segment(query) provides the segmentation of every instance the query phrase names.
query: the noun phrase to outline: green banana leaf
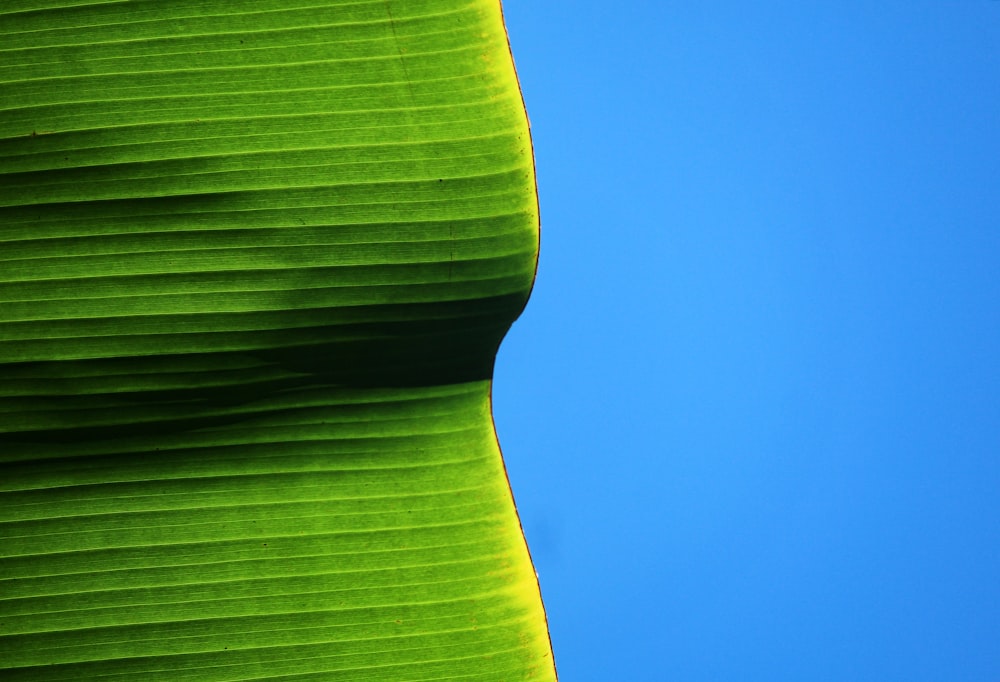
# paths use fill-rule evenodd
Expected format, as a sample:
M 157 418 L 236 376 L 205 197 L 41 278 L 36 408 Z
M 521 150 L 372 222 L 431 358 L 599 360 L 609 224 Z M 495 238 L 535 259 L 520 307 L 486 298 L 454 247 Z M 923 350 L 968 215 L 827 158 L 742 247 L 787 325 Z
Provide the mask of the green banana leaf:
M 3 0 L 0 4 L 0 680 L 554 680 L 555 675 L 538 588 L 508 486 L 491 418 L 490 389 L 496 346 L 527 300 L 536 266 L 538 218 L 529 132 L 497 0 Z

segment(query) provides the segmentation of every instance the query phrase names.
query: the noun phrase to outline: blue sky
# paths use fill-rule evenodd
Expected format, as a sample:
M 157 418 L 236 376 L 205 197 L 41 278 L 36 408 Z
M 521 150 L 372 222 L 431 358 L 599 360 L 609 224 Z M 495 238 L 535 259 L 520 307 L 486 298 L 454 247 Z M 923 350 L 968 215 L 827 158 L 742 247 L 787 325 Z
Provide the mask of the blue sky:
M 541 263 L 533 299 L 500 350 L 494 392 L 495 418 L 522 520 L 541 580 L 560 677 L 565 680 L 1000 680 L 1000 155 L 1000 3 L 993 0 L 813 3 L 505 1 L 505 16 L 533 129 L 543 226 Z

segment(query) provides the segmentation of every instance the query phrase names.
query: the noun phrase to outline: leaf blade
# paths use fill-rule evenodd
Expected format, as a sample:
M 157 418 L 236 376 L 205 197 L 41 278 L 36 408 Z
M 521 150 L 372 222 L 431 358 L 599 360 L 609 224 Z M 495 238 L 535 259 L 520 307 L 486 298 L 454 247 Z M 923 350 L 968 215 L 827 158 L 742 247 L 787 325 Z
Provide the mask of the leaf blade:
M 328 3 L 320 10 L 264 1 L 240 4 L 241 12 L 201 15 L 201 3 L 106 3 L 67 10 L 54 3 L 9 5 L 21 11 L 0 15 L 8 67 L 0 73 L 0 301 L 0 364 L 0 460 L 3 464 L 0 575 L 0 655 L 6 679 L 394 679 L 553 679 L 535 579 L 516 518 L 490 416 L 489 382 L 496 345 L 525 302 L 534 272 L 538 224 L 527 127 L 496 3 L 428 1 Z

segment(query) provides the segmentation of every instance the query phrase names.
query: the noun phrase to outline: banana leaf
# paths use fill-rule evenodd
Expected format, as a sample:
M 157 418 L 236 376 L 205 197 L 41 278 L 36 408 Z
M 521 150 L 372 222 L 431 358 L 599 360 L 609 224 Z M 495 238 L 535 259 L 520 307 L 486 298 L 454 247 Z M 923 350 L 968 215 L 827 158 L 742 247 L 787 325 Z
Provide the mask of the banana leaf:
M 537 261 L 538 216 L 529 131 L 497 0 L 4 0 L 0 7 L 0 677 L 6 682 L 33 680 L 554 680 L 555 673 L 538 589 L 491 422 L 490 387 L 497 344 L 527 301 Z

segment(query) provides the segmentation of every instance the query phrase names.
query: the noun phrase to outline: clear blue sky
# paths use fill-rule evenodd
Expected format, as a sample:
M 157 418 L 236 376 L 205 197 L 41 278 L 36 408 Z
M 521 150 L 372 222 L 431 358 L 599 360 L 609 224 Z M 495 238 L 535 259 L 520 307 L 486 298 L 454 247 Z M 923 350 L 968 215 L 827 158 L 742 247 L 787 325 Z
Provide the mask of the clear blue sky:
M 532 302 L 501 348 L 493 397 L 500 439 L 547 606 L 557 663 L 565 682 L 645 680 L 992 681 L 1000 680 L 1000 3 L 993 0 L 800 2 L 505 1 L 505 15 L 533 128 L 543 225 L 541 266 Z

